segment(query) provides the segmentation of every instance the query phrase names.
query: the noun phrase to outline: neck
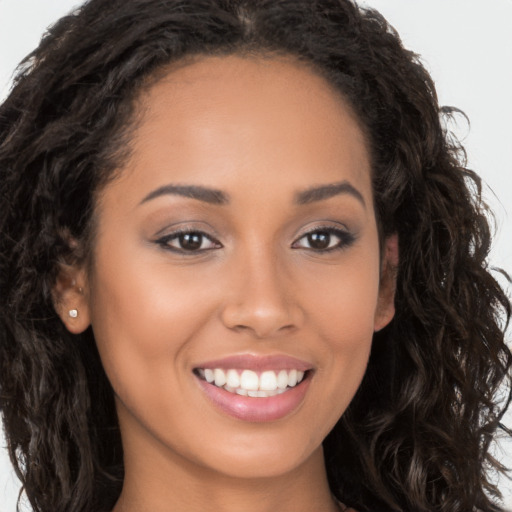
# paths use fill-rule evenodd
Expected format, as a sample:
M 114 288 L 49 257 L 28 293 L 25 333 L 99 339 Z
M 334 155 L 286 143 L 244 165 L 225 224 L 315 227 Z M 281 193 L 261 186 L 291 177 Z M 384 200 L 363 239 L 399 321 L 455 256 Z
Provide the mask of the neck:
M 214 510 L 218 512 L 274 512 L 309 512 L 313 510 L 320 512 L 339 512 L 340 508 L 333 499 L 330 492 L 324 465 L 323 452 L 321 447 L 301 465 L 284 474 L 269 477 L 247 478 L 238 478 L 232 475 L 220 473 L 196 464 L 175 454 L 170 455 L 164 450 L 145 450 L 145 457 L 132 458 L 129 449 L 125 452 L 125 480 L 120 498 L 112 512 L 204 512 L 204 510 Z

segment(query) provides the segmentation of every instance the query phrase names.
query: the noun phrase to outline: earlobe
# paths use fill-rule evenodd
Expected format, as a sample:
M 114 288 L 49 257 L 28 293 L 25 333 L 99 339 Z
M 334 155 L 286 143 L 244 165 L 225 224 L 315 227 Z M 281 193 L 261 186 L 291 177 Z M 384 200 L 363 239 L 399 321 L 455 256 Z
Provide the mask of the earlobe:
M 86 330 L 90 324 L 90 319 L 88 302 L 85 270 L 62 264 L 60 269 L 52 291 L 53 301 L 54 307 L 61 320 L 69 331 L 74 334 L 79 334 Z
M 395 306 L 394 302 L 396 289 L 396 279 L 399 260 L 398 235 L 394 234 L 386 239 L 384 243 L 379 290 L 379 295 L 377 308 L 375 316 L 374 330 L 378 331 L 382 329 L 391 322 L 395 313 Z

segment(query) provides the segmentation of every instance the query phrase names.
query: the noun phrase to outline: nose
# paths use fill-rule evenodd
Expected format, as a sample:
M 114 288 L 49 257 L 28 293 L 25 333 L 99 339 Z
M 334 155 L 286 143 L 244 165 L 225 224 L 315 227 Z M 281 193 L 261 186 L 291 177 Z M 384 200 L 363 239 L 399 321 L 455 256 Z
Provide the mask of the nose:
M 226 291 L 227 299 L 222 309 L 221 316 L 222 321 L 226 327 L 232 330 L 247 332 L 254 337 L 260 339 L 269 338 L 299 328 L 304 316 L 297 297 L 293 290 L 293 281 L 284 269 L 277 264 L 275 257 L 261 253 L 257 255 L 253 254 L 239 263 L 231 266 L 230 273 L 229 287 Z

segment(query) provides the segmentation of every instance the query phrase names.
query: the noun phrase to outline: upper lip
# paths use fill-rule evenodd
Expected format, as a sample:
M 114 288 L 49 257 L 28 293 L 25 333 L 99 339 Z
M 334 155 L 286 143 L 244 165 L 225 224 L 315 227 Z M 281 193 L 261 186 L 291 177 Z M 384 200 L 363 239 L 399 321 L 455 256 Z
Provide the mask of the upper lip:
M 271 355 L 237 354 L 218 359 L 203 362 L 195 366 L 195 368 L 210 369 L 218 368 L 226 370 L 231 369 L 247 369 L 255 371 L 278 370 L 288 370 L 295 369 L 303 371 L 307 371 L 313 368 L 312 364 L 294 357 L 281 354 Z

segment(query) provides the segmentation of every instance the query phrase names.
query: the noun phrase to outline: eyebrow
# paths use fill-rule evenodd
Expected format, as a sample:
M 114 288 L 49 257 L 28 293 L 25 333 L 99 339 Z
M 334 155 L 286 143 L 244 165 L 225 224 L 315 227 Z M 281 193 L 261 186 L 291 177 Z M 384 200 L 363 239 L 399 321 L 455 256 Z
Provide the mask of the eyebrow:
M 173 185 L 169 184 L 158 188 L 151 192 L 139 203 L 142 204 L 158 197 L 166 195 L 175 195 L 199 200 L 208 203 L 216 205 L 223 205 L 229 202 L 228 196 L 224 192 L 214 189 L 202 186 L 190 185 Z
M 366 204 L 362 195 L 356 188 L 347 181 L 342 182 L 322 185 L 309 188 L 296 194 L 295 199 L 296 204 L 302 205 L 331 198 L 341 194 L 348 194 L 354 197 L 366 208 Z
M 140 204 L 165 195 L 177 195 L 202 201 L 210 204 L 219 205 L 223 205 L 229 203 L 229 199 L 226 193 L 218 190 L 202 186 L 192 185 L 173 185 L 169 184 L 158 188 L 151 192 L 142 200 Z M 341 194 L 348 194 L 353 196 L 366 208 L 366 204 L 362 195 L 356 188 L 347 181 L 342 182 L 322 185 L 309 188 L 296 194 L 294 201 L 297 204 L 302 205 L 331 198 Z

